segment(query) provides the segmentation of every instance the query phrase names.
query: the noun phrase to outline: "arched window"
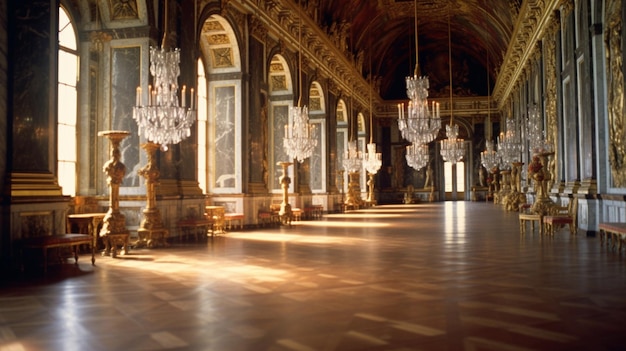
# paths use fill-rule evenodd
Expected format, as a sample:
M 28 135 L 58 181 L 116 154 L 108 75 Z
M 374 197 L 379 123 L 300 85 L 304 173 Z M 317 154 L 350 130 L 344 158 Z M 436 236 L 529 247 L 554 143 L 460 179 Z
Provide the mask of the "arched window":
M 357 124 L 358 138 L 357 147 L 359 151 L 363 154 L 365 153 L 367 141 L 366 128 L 365 118 L 362 112 L 359 112 L 357 116 Z M 367 173 L 365 168 L 365 164 L 363 162 L 362 168 L 360 172 L 360 187 L 362 192 L 365 193 L 367 192 L 367 188 L 366 184 L 367 178 Z
M 198 98 L 197 111 L 198 149 L 198 178 L 199 186 L 206 195 L 208 191 L 207 183 L 208 179 L 207 154 L 208 147 L 207 136 L 207 119 L 208 115 L 207 108 L 208 108 L 207 103 L 208 99 L 207 92 L 207 80 L 202 59 L 198 59 L 197 64 L 197 94 Z
M 77 111 L 77 85 L 79 69 L 79 56 L 77 50 L 76 32 L 68 14 L 63 7 L 59 7 L 59 17 L 58 38 L 59 42 L 58 57 L 58 102 L 57 113 L 58 117 L 57 132 L 57 172 L 59 184 L 62 188 L 63 194 L 72 196 L 76 195 L 76 170 L 77 154 L 76 133 Z
M 289 157 L 284 150 L 283 141 L 285 134 L 285 127 L 289 122 L 289 118 L 290 110 L 293 106 L 293 91 L 291 75 L 289 68 L 283 56 L 279 55 L 275 55 L 270 62 L 269 76 L 270 90 L 269 115 L 270 132 L 268 146 L 269 144 L 269 166 L 271 178 L 269 182 L 269 187 L 273 193 L 278 193 L 282 192 L 281 185 L 279 180 L 282 174 L 282 168 L 276 165 L 277 162 L 285 161 L 294 162 Z M 293 174 L 294 166 L 288 167 L 288 175 L 293 181 Z M 295 182 L 291 181 L 289 191 L 293 192 Z
M 217 15 L 213 15 L 206 20 L 203 26 L 200 41 L 200 48 L 205 65 L 205 83 L 207 87 L 204 97 L 207 118 L 203 130 L 199 134 L 205 133 L 205 153 L 198 152 L 198 158 L 199 172 L 206 172 L 199 177 L 206 179 L 205 191 L 216 194 L 229 194 L 242 192 L 242 170 L 241 166 L 242 154 L 242 128 L 241 117 L 242 106 L 241 101 L 242 91 L 240 54 L 234 31 L 226 19 Z M 202 127 L 203 123 L 198 123 L 198 128 Z

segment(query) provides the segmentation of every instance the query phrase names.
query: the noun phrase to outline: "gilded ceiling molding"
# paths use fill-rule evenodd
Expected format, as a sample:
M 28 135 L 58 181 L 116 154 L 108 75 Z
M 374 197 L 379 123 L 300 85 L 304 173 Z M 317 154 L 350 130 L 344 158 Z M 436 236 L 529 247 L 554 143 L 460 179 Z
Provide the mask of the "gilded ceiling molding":
M 260 41 L 267 44 L 267 36 L 268 32 L 267 29 L 263 23 L 255 17 L 253 16 L 249 16 L 249 21 L 250 35 L 251 35 L 256 38 Z
M 236 7 L 241 13 L 253 14 L 261 22 L 265 24 L 268 38 L 282 38 L 286 46 L 290 47 L 294 51 L 298 51 L 300 28 L 302 36 L 302 57 L 308 59 L 311 67 L 318 68 L 322 74 L 337 82 L 344 90 L 350 90 L 346 82 L 352 80 L 362 93 L 355 96 L 355 100 L 359 101 L 362 105 L 369 105 L 369 86 L 361 74 L 357 70 L 353 58 L 347 56 L 345 50 L 338 48 L 332 38 L 328 36 L 324 30 L 318 26 L 314 19 L 309 16 L 307 11 L 301 11 L 298 4 L 292 0 L 248 0 L 236 1 L 228 0 L 228 5 L 232 8 Z
M 607 75 L 608 100 L 609 154 L 609 161 L 611 169 L 613 187 L 621 188 L 626 187 L 626 110 L 624 102 L 624 75 L 622 37 L 622 28 L 623 24 L 621 16 L 622 10 L 622 0 L 607 0 L 605 24 L 606 24 L 605 38 Z
M 505 53 L 503 63 L 495 85 L 493 96 L 498 103 L 500 109 L 514 86 L 515 82 L 519 79 L 522 69 L 525 65 L 535 47 L 535 43 L 540 40 L 554 10 L 557 9 L 561 0 L 539 0 L 535 1 L 523 1 L 520 11 L 507 52 Z

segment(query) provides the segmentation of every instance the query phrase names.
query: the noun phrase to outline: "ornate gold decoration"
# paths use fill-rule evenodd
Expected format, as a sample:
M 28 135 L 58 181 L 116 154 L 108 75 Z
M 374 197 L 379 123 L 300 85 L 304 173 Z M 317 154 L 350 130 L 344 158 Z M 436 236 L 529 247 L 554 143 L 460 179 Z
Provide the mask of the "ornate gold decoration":
M 163 225 L 160 211 L 156 205 L 156 187 L 159 183 L 160 172 L 156 164 L 156 152 L 161 146 L 152 142 L 148 142 L 141 145 L 147 154 L 148 160 L 147 164 L 139 170 L 138 174 L 146 179 L 146 207 L 143 211 L 144 216 L 141 222 L 138 231 L 139 239 L 135 245 L 142 246 L 151 247 L 157 244 L 166 245 L 165 241 L 168 231 Z
M 138 13 L 137 0 L 110 0 L 109 3 L 110 16 L 112 20 L 138 19 L 139 17 Z
M 551 163 L 548 168 L 551 174 L 551 185 L 555 184 L 559 178 L 558 171 L 556 167 L 556 161 L 559 158 L 557 144 L 558 138 L 557 103 L 556 99 L 557 95 L 557 83 L 558 79 L 556 69 L 556 34 L 559 27 L 559 18 L 555 16 L 544 39 L 544 60 L 546 87 L 546 100 L 545 104 L 546 114 L 546 141 L 552 145 L 552 149 L 555 153 L 551 159 Z
M 608 105 L 609 149 L 609 160 L 611 168 L 612 179 L 614 187 L 626 187 L 626 111 L 624 103 L 624 79 L 622 53 L 623 55 L 622 40 L 622 22 L 621 18 L 622 8 L 622 0 L 613 0 L 608 2 L 607 7 L 605 40 L 607 65 L 608 69 L 607 75 Z
M 279 180 L 281 185 L 282 193 L 282 200 L 280 208 L 279 215 L 281 219 L 282 224 L 291 224 L 292 212 L 291 206 L 289 203 L 288 193 L 291 180 L 287 172 L 289 166 L 293 164 L 292 162 L 278 162 L 277 165 L 282 167 L 282 174 Z
M 110 140 L 110 159 L 104 164 L 103 169 L 104 173 L 107 174 L 107 181 L 109 188 L 109 208 L 103 220 L 103 225 L 99 234 L 105 243 L 106 247 L 103 255 L 111 254 L 114 258 L 117 254 L 115 246 L 121 241 L 124 249 L 124 253 L 128 253 L 128 241 L 129 233 L 125 225 L 125 216 L 119 211 L 119 188 L 126 171 L 126 166 L 120 161 L 121 153 L 119 148 L 121 141 L 131 134 L 127 131 L 103 131 L 98 133 L 99 136 L 104 136 Z
M 234 66 L 233 62 L 232 51 L 230 47 L 222 47 L 220 48 L 216 48 L 211 50 L 212 64 L 214 68 L 221 68 L 232 67 Z
M 495 101 L 499 101 L 501 105 L 510 94 L 514 86 L 519 79 L 526 62 L 529 58 L 534 48 L 534 44 L 540 39 L 540 35 L 543 28 L 540 24 L 545 23 L 560 4 L 560 0 L 547 0 L 543 1 L 523 1 L 519 13 L 518 21 L 510 41 L 511 44 L 504 56 L 503 63 L 493 94 Z

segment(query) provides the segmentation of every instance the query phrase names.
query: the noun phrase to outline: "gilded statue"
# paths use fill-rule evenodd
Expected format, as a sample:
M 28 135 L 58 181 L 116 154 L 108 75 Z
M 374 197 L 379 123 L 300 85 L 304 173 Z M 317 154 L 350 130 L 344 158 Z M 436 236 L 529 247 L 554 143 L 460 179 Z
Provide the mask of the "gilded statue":
M 625 124 L 626 112 L 624 108 L 624 81 L 621 38 L 622 25 L 621 14 L 622 1 L 614 0 L 607 5 L 607 28 L 605 40 L 606 46 L 606 57 L 609 70 L 607 73 L 608 87 L 608 98 L 609 158 L 613 180 L 613 186 L 618 187 L 626 187 L 626 143 Z

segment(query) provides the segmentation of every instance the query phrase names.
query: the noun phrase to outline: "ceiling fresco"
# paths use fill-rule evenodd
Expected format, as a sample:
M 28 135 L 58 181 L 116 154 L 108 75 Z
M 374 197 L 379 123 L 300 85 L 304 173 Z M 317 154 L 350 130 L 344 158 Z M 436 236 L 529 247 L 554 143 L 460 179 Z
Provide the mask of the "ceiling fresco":
M 383 99 L 406 99 L 404 79 L 408 75 L 412 75 L 415 67 L 415 14 L 417 9 L 419 59 L 420 73 L 430 78 L 430 96 L 445 96 L 449 94 L 449 70 L 448 19 L 450 19 L 450 29 L 453 75 L 452 82 L 454 95 L 485 95 L 488 91 L 486 66 L 489 61 L 491 90 L 497 76 L 496 68 L 500 66 L 513 32 L 521 0 L 418 0 L 414 1 L 392 0 L 319 0 L 319 24 L 328 31 L 334 23 L 348 23 L 349 28 L 348 45 L 355 56 L 362 50 L 364 59 L 363 70 L 364 76 L 369 77 L 370 70 L 380 81 L 380 94 Z

